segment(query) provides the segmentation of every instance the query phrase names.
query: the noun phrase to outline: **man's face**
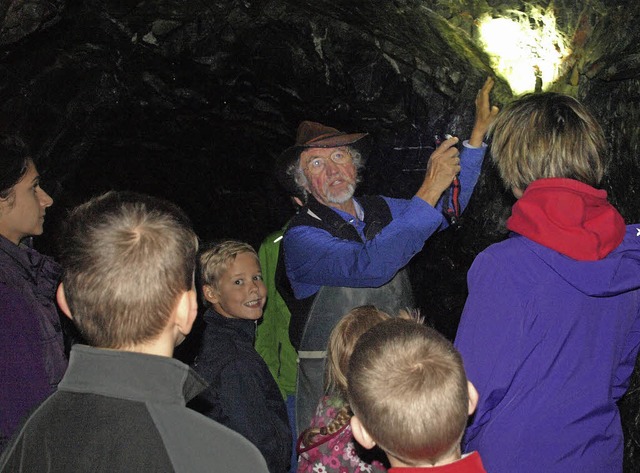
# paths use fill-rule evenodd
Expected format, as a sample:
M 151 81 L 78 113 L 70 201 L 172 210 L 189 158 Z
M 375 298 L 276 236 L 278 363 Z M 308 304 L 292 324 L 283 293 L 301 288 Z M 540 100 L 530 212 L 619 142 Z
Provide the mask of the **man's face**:
M 357 173 L 355 166 L 346 147 L 337 148 L 310 148 L 301 152 L 299 163 L 307 179 L 306 190 L 310 193 L 322 204 L 333 207 L 339 207 L 351 199 L 355 190 Z M 320 170 L 313 164 L 323 163 Z

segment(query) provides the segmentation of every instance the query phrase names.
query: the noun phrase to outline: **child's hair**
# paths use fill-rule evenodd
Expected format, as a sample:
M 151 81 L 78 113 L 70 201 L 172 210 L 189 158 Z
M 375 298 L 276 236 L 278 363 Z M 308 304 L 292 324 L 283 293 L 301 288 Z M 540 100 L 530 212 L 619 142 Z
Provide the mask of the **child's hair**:
M 254 248 L 249 244 L 244 242 L 233 240 L 226 240 L 219 242 L 213 242 L 206 245 L 199 254 L 198 261 L 200 282 L 200 286 L 208 285 L 217 288 L 217 284 L 219 279 L 228 268 L 230 263 L 234 261 L 239 254 L 248 253 L 253 254 L 258 260 L 258 256 Z M 203 303 L 207 306 L 212 305 L 209 301 L 203 298 Z
M 332 330 L 328 342 L 325 369 L 325 392 L 337 395 L 346 401 L 347 395 L 347 372 L 351 356 L 358 338 L 370 328 L 379 323 L 391 318 L 390 315 L 378 309 L 372 305 L 363 305 L 355 308 L 341 318 Z
M 65 270 L 63 278 L 65 296 L 75 323 L 89 344 L 105 348 L 123 348 L 154 340 L 165 328 L 181 293 L 192 289 L 198 241 L 188 218 L 177 206 L 167 201 L 137 193 L 113 191 L 92 199 L 74 209 L 69 216 L 61 238 L 60 259 Z
M 346 401 L 347 397 L 347 371 L 350 359 L 356 343 L 360 336 L 372 327 L 392 317 L 372 305 L 363 305 L 355 308 L 341 318 L 332 331 L 329 338 L 325 368 L 325 391 L 339 397 L 345 401 L 345 405 L 338 411 L 334 420 L 324 427 L 310 428 L 303 433 L 303 443 L 309 446 L 317 435 L 326 436 L 336 432 L 349 422 L 352 415 L 349 405 Z M 400 317 L 409 317 L 408 313 L 403 311 Z
M 433 329 L 413 321 L 395 318 L 378 324 L 360 337 L 350 360 L 348 375 L 348 398 L 353 411 L 371 437 L 383 450 L 408 464 L 420 461 L 434 462 L 458 446 L 468 419 L 468 386 L 461 357 L 450 341 Z
M 507 105 L 492 124 L 489 131 L 491 139 L 491 154 L 507 187 L 525 190 L 530 183 L 541 178 L 571 178 L 596 187 L 602 180 L 605 168 L 604 158 L 606 146 L 603 130 L 587 108 L 574 98 L 561 94 L 548 92 L 537 94 L 529 94 Z

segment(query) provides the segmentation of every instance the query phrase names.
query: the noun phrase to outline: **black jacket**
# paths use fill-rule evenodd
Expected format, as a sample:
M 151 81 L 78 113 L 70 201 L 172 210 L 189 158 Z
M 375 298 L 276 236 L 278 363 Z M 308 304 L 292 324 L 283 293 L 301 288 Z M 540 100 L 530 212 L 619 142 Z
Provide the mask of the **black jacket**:
M 211 308 L 204 314 L 205 326 L 200 350 L 194 361 L 193 368 L 211 385 L 188 405 L 241 434 L 257 446 L 265 458 L 271 473 L 283 473 L 288 471 L 290 461 L 292 438 L 285 405 L 278 387 L 265 363 L 253 346 L 256 327 L 255 321 L 223 317 Z

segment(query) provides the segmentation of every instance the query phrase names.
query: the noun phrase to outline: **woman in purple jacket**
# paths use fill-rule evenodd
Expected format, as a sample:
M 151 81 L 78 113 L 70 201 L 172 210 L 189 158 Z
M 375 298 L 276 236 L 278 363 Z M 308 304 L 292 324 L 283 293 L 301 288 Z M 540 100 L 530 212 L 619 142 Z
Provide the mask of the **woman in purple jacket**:
M 67 366 L 60 320 L 54 300 L 58 280 L 61 273 L 60 268 L 53 260 L 39 253 L 30 247 L 30 237 L 42 233 L 46 208 L 52 205 L 53 200 L 40 186 L 40 177 L 27 149 L 23 142 L 15 135 L 0 135 L 0 452 L 24 417 L 50 394 L 54 391 Z
M 492 154 L 505 184 L 518 199 L 507 222 L 509 238 L 486 249 L 476 258 L 468 274 L 469 293 L 455 342 L 463 357 L 468 376 L 480 394 L 479 406 L 463 440 L 465 451 L 478 450 L 489 472 L 622 472 L 623 440 L 617 402 L 627 389 L 640 342 L 640 225 L 626 226 L 620 213 L 607 201 L 607 192 L 597 189 L 604 175 L 606 145 L 601 127 L 583 105 L 571 97 L 553 93 L 543 93 L 520 98 L 505 109 L 492 125 Z

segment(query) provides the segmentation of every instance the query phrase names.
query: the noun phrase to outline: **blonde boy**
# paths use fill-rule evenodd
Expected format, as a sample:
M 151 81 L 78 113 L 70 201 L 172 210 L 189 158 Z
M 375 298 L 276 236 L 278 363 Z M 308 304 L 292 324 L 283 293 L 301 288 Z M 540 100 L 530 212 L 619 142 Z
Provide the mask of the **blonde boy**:
M 90 345 L 75 345 L 71 352 L 69 367 L 56 392 L 37 409 L 7 449 L 0 463 L 1 472 L 62 471 L 87 472 L 229 472 L 266 471 L 266 466 L 257 449 L 238 434 L 186 408 L 184 403 L 207 385 L 183 363 L 171 358 L 174 348 L 190 331 L 198 308 L 193 283 L 197 242 L 186 215 L 174 204 L 151 197 L 132 193 L 109 192 L 78 207 L 69 216 L 63 238 L 61 259 L 65 272 L 57 294 L 60 307 L 71 318 Z
M 351 421 L 354 437 L 367 449 L 377 444 L 388 456 L 391 466 L 390 472 L 436 471 L 480 473 L 485 471 L 477 451 L 461 458 L 460 442 L 469 415 L 474 411 L 477 401 L 477 393 L 471 383 L 467 381 L 460 355 L 449 341 L 432 329 L 414 321 L 399 319 L 392 319 L 375 326 L 360 337 L 350 361 L 348 375 L 348 396 L 354 415 Z
M 287 471 L 289 466 L 292 440 L 285 405 L 278 387 L 267 366 L 254 347 L 257 320 L 261 317 L 266 298 L 266 291 L 257 254 L 248 243 L 229 240 L 206 247 L 199 255 L 199 270 L 203 297 L 208 309 L 204 315 L 205 326 L 200 349 L 192 367 L 210 383 L 210 387 L 195 400 L 191 407 L 241 434 L 257 446 L 265 458 L 270 471 L 280 473 Z

